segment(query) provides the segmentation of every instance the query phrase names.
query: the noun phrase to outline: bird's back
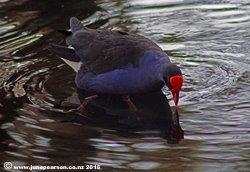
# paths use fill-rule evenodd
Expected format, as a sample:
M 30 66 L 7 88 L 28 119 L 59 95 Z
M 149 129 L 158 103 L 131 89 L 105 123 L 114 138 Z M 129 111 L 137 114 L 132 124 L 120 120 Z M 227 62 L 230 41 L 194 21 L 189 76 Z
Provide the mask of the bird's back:
M 152 41 L 142 36 L 122 31 L 103 29 L 99 29 L 95 30 L 84 27 L 79 20 L 71 17 L 70 24 L 71 31 L 64 31 L 67 45 L 73 48 L 69 48 L 55 45 L 51 47 L 51 50 L 58 54 L 62 57 L 68 59 L 72 59 L 72 61 L 81 61 L 82 63 L 81 68 L 77 71 L 76 82 L 77 87 L 87 90 L 104 93 L 119 94 L 141 93 L 161 89 L 164 84 L 162 76 L 162 70 L 170 63 L 170 60 L 164 51 L 156 44 Z
M 116 69 L 121 68 L 129 63 L 133 64 L 136 67 L 138 64 L 139 59 L 143 56 L 145 52 L 150 50 L 161 51 L 160 47 L 153 42 L 146 38 L 142 36 L 121 31 L 114 31 L 103 29 L 96 30 L 90 29 L 83 29 L 76 32 L 71 36 L 67 38 L 67 44 L 74 47 L 76 53 L 84 63 L 89 70 L 94 73 L 97 74 L 108 72 Z

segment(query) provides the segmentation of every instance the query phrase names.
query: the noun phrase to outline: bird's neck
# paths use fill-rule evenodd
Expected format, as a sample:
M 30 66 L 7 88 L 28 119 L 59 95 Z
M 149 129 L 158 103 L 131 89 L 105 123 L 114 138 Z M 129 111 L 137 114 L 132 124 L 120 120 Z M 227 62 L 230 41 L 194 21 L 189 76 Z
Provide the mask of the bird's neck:
M 140 62 L 140 66 L 143 66 L 147 71 L 144 72 L 150 72 L 150 75 L 155 76 L 160 80 L 164 80 L 162 79 L 164 78 L 169 64 L 171 64 L 171 62 L 169 58 L 165 52 L 161 51 L 149 51 L 144 54 L 143 58 L 141 58 Z

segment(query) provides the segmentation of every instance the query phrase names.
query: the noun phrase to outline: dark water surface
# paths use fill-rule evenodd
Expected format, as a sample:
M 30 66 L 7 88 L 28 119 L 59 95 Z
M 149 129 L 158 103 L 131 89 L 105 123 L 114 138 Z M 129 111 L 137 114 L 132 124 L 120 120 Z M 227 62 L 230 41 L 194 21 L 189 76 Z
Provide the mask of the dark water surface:
M 250 167 L 250 4 L 249 0 L 123 0 L 104 0 L 100 1 L 78 0 L 67 1 L 63 0 L 52 1 L 48 0 L 35 1 L 29 0 L 0 0 L 0 162 L 9 161 L 20 165 L 81 165 L 85 163 L 98 163 L 107 171 L 127 170 L 176 171 L 249 171 Z M 97 122 L 90 119 L 69 114 L 63 112 L 60 102 L 79 103 L 77 92 L 74 83 L 74 72 L 60 60 L 46 50 L 46 46 L 50 43 L 61 43 L 64 38 L 55 30 L 68 27 L 68 19 L 72 16 L 78 16 L 85 25 L 94 28 L 101 27 L 119 29 L 141 34 L 150 38 L 156 42 L 168 53 L 172 60 L 180 65 L 185 76 L 185 83 L 180 102 L 180 117 L 181 125 L 185 133 L 185 139 L 178 144 L 168 144 L 161 132 L 154 131 L 148 122 L 158 118 L 162 123 L 153 122 L 163 133 L 168 130 L 162 130 L 163 123 L 167 120 L 169 107 L 161 109 L 164 98 L 152 98 L 153 105 L 145 105 L 149 118 L 140 126 L 135 126 L 137 119 L 130 114 L 120 104 L 117 109 L 112 102 L 105 111 L 100 110 Z M 126 114 L 119 120 L 115 114 Z M 166 96 L 170 99 L 169 90 L 165 90 Z M 164 113 L 165 111 L 167 116 L 158 115 Z M 144 129 L 139 132 L 136 128 Z

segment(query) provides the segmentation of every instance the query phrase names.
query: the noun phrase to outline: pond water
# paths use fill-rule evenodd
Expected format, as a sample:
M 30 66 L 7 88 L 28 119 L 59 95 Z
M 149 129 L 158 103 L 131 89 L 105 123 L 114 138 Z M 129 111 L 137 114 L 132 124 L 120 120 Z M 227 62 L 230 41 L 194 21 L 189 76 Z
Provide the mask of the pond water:
M 20 165 L 79 165 L 95 163 L 102 166 L 103 171 L 134 171 L 138 170 L 163 171 L 249 171 L 250 167 L 250 5 L 249 0 L 156 0 L 102 0 L 98 1 L 82 0 L 74 0 L 70 1 L 62 0 L 53 1 L 45 0 L 40 1 L 24 0 L 0 0 L 0 152 L 0 163 L 7 161 Z M 126 118 L 127 111 L 114 108 L 111 115 L 109 110 L 99 112 L 97 118 L 99 122 L 92 121 L 95 116 L 87 118 L 65 113 L 62 109 L 70 103 L 74 105 L 79 104 L 78 94 L 74 84 L 74 72 L 58 58 L 47 50 L 46 46 L 50 43 L 64 43 L 63 35 L 58 34 L 56 30 L 68 27 L 68 21 L 71 16 L 76 16 L 87 26 L 93 28 L 107 28 L 120 29 L 143 35 L 151 39 L 164 49 L 173 61 L 181 67 L 185 77 L 184 88 L 180 96 L 180 107 L 179 111 L 181 127 L 185 132 L 185 139 L 176 144 L 171 144 L 149 125 L 144 125 L 144 130 L 128 130 L 136 125 L 136 118 Z M 156 109 L 161 109 L 161 98 L 149 97 L 155 106 L 148 109 L 149 116 L 147 124 L 154 119 L 160 119 L 161 115 L 168 110 L 163 108 L 158 118 Z M 117 114 L 123 114 L 122 125 L 118 124 Z M 163 90 L 167 97 L 172 98 L 167 90 Z

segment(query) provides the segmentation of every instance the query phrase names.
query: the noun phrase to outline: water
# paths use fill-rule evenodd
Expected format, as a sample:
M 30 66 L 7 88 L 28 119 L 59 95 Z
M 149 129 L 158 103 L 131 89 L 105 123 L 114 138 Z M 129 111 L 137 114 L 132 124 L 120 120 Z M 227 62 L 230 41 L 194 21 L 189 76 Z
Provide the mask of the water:
M 96 163 L 101 164 L 104 171 L 118 170 L 181 171 L 250 171 L 250 82 L 250 4 L 248 0 L 185 0 L 145 0 L 117 1 L 119 0 L 83 1 L 77 0 L 71 1 L 61 0 L 55 1 L 5 0 L 0 2 L 0 87 L 0 127 L 0 162 L 10 161 L 15 164 L 30 165 L 46 165 L 50 164 L 73 165 L 80 165 L 86 163 Z M 106 117 L 103 111 L 99 112 L 98 124 L 94 123 L 89 119 L 70 114 L 63 113 L 60 102 L 64 101 L 75 104 L 79 103 L 77 92 L 74 83 L 74 72 L 60 60 L 46 50 L 46 46 L 51 42 L 56 43 L 63 42 L 63 37 L 55 30 L 68 27 L 68 19 L 72 16 L 76 16 L 82 19 L 83 23 L 93 28 L 107 28 L 120 29 L 144 35 L 155 41 L 168 53 L 172 60 L 180 65 L 185 76 L 185 83 L 180 102 L 180 117 L 181 125 L 185 133 L 185 139 L 177 144 L 170 144 L 156 131 L 151 130 L 152 126 L 147 130 L 128 133 L 126 127 L 134 128 L 130 123 L 126 123 L 126 116 L 123 121 L 124 126 L 119 127 L 116 116 Z M 112 110 L 117 114 L 128 113 L 122 112 L 117 109 Z M 152 110 L 149 114 L 156 113 L 152 105 Z M 166 96 L 170 98 L 169 92 L 165 90 Z M 130 122 L 137 119 L 129 119 Z

